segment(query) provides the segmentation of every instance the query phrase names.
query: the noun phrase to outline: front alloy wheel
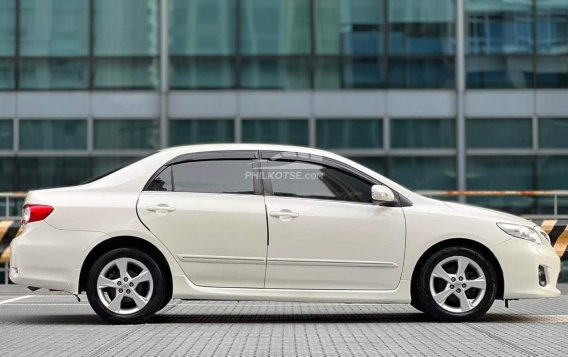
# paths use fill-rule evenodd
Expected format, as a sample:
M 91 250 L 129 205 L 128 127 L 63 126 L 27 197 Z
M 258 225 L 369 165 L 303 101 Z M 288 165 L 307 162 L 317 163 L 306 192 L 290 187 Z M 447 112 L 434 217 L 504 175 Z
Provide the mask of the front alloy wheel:
M 487 259 L 478 252 L 470 248 L 460 247 L 449 247 L 441 250 L 432 255 L 421 268 L 417 281 L 417 297 L 425 312 L 437 320 L 446 321 L 471 321 L 482 317 L 491 306 L 496 296 L 496 276 L 495 269 Z
M 436 265 L 430 276 L 430 292 L 435 302 L 443 309 L 449 312 L 456 313 L 461 313 L 468 312 L 478 306 L 484 298 L 487 285 L 483 272 L 479 265 L 471 259 L 463 256 L 455 256 L 444 259 Z
M 90 270 L 87 283 L 87 296 L 90 304 L 97 314 L 109 322 L 114 323 L 134 324 L 144 322 L 154 315 L 163 305 L 165 298 L 165 280 L 159 267 L 152 257 L 141 251 L 131 248 L 119 248 L 106 253 L 97 260 Z

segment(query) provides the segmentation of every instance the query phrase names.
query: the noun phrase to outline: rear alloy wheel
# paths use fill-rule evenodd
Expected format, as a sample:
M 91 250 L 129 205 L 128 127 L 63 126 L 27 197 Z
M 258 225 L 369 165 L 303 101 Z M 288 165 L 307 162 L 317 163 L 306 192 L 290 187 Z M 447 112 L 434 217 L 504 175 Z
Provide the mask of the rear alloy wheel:
M 87 294 L 90 304 L 97 314 L 109 322 L 114 323 L 132 324 L 144 322 L 151 317 L 161 308 L 165 298 L 165 289 L 164 278 L 156 262 L 148 255 L 135 249 L 127 248 L 120 248 L 107 253 L 97 260 L 90 271 L 87 286 Z
M 474 321 L 484 315 L 491 306 L 496 296 L 496 278 L 495 269 L 483 256 L 473 249 L 467 248 L 452 247 L 443 249 L 433 255 L 426 261 L 421 270 L 417 287 L 418 299 L 425 312 L 437 320 L 444 321 Z

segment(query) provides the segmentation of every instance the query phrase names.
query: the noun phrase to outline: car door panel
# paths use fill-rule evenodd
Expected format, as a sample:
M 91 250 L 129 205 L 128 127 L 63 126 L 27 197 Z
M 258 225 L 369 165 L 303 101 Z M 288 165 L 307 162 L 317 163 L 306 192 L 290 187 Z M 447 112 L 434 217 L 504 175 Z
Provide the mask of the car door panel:
M 153 178 L 139 198 L 138 213 L 141 220 L 171 251 L 178 260 L 187 277 L 195 284 L 200 286 L 262 288 L 264 284 L 266 260 L 267 228 L 265 205 L 262 193 L 262 183 L 253 175 L 256 152 L 227 152 L 201 153 L 194 155 L 184 155 L 174 160 Z
M 266 217 L 263 197 L 259 195 L 242 195 L 172 192 L 143 192 L 139 198 L 138 211 L 141 220 L 170 250 L 179 261 L 184 272 L 193 283 L 201 286 L 262 288 L 264 284 L 266 257 Z M 175 211 L 164 213 L 146 210 L 146 208 L 164 204 L 175 207 Z
M 269 243 L 267 258 L 266 288 L 316 289 L 395 289 L 399 284 L 404 259 L 406 231 L 404 213 L 399 205 L 388 207 L 373 203 L 371 196 L 372 181 L 343 166 L 337 165 L 324 157 L 302 155 L 291 152 L 261 152 L 265 192 L 265 199 L 268 217 Z
M 266 283 L 266 288 L 331 289 L 394 289 L 398 284 L 400 278 L 404 255 L 405 225 L 401 207 L 382 207 L 377 205 L 271 196 L 266 198 L 267 212 L 274 212 L 286 210 L 299 214 L 294 218 L 284 220 L 274 217 L 269 217 L 269 232 L 270 244 L 268 248 Z

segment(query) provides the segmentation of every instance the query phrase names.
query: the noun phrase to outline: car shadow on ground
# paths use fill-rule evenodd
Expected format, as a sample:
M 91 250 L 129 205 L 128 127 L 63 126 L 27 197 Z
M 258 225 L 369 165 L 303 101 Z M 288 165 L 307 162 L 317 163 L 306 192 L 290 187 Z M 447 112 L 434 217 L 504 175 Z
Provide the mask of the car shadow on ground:
M 308 314 L 304 315 L 296 314 L 283 314 L 269 315 L 265 314 L 251 315 L 225 314 L 167 314 L 157 315 L 148 323 L 164 324 L 187 323 L 212 324 L 237 323 L 252 323 L 256 324 L 283 323 L 353 323 L 407 323 L 411 322 L 420 323 L 437 323 L 425 314 L 418 312 L 414 313 L 371 313 L 349 314 Z M 487 314 L 476 323 L 533 323 L 539 321 L 538 317 L 529 315 L 507 314 Z
M 438 323 L 424 314 L 417 312 L 415 313 L 371 313 L 349 314 L 257 314 L 253 315 L 239 314 L 159 314 L 149 320 L 147 324 L 271 324 L 275 323 L 282 324 L 303 324 L 307 323 L 316 324 L 343 323 L 371 323 L 375 324 L 388 323 Z M 13 315 L 8 318 L 4 318 L 2 322 L 15 322 L 19 324 L 40 325 L 107 325 L 105 321 L 94 314 L 80 314 L 23 316 Z M 532 323 L 539 322 L 541 316 L 513 314 L 488 314 L 475 323 Z

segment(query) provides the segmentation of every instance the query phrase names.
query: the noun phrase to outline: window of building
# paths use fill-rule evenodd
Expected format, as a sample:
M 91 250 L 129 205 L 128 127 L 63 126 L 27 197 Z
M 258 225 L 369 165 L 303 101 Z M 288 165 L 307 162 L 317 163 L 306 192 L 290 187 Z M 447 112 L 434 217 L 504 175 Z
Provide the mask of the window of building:
M 159 70 L 158 59 L 154 58 L 114 58 L 112 59 L 96 59 L 94 62 L 94 87 L 98 89 L 143 89 L 158 88 L 159 84 Z
M 467 187 L 471 190 L 529 190 L 534 188 L 534 161 L 532 157 L 518 156 L 502 156 L 498 157 L 488 156 L 472 156 L 467 158 Z
M 389 167 L 388 172 L 389 178 L 400 184 L 405 186 L 412 190 L 442 190 L 455 189 L 457 176 L 456 169 L 456 160 L 454 156 L 449 157 L 393 157 L 389 158 Z
M 368 156 L 353 156 L 348 158 L 382 175 L 386 175 L 386 160 L 384 157 Z
M 0 120 L 0 150 L 12 150 L 13 146 L 13 124 L 12 120 Z
M 92 157 L 92 177 L 98 177 L 126 166 L 140 159 L 140 157 L 135 157 L 125 156 L 127 157 L 119 156 L 101 156 L 97 157 Z
M 395 57 L 389 60 L 389 87 L 394 88 L 455 88 L 454 78 L 455 78 L 454 58 L 450 57 L 436 58 L 405 58 Z
M 453 55 L 455 43 L 454 34 L 454 28 L 455 9 L 453 0 L 397 0 L 389 2 L 389 53 L 397 55 L 416 55 L 420 54 L 437 55 Z
M 20 52 L 21 56 L 40 57 L 49 57 L 56 56 L 65 57 L 88 56 L 88 39 L 89 7 L 88 0 L 59 0 L 55 1 L 35 0 L 20 0 Z
M 240 18 L 241 22 L 240 49 L 242 54 L 247 55 L 294 55 L 309 54 L 311 45 L 310 36 L 310 0 L 241 0 Z
M 327 55 L 376 56 L 383 52 L 384 26 L 384 0 L 315 0 L 314 26 L 315 30 L 315 52 L 319 55 Z
M 539 120 L 539 146 L 542 148 L 568 148 L 568 140 L 565 139 L 568 137 L 568 119 L 554 118 L 555 119 L 541 118 Z
M 2 158 L 0 161 L 0 177 L 3 177 L 0 181 L 0 192 L 10 192 L 16 190 L 15 181 L 16 174 L 15 163 L 16 158 Z M 6 209 L 5 204 L 0 208 Z
M 372 184 L 357 177 L 337 169 L 317 164 L 298 161 L 268 161 L 268 174 L 271 179 L 273 194 L 277 196 L 332 200 L 367 203 L 371 201 L 371 190 Z
M 159 0 L 122 0 L 118 2 L 114 0 L 94 0 L 94 52 L 96 56 L 116 56 L 120 57 L 139 56 L 157 56 L 159 52 Z
M 531 119 L 468 119 L 466 122 L 466 139 L 468 148 L 532 148 L 532 124 Z
M 159 148 L 159 124 L 157 120 L 121 120 L 105 119 L 103 120 L 95 120 L 94 125 L 94 148 L 104 150 L 147 150 Z
M 537 12 L 536 35 L 537 35 L 536 44 L 537 51 L 536 55 L 536 86 L 540 88 L 564 88 L 568 87 L 568 3 L 564 2 L 549 0 L 538 0 L 536 3 Z
M 19 42 L 20 66 L 20 81 L 19 88 L 27 90 L 51 90 L 74 89 L 87 89 L 89 85 L 87 56 L 89 51 L 88 25 L 89 21 L 89 5 L 87 0 L 68 0 L 54 1 L 32 0 L 20 0 Z
M 241 87 L 247 89 L 266 89 L 289 90 L 310 89 L 309 62 L 305 59 L 250 59 L 241 61 Z
M 316 128 L 317 132 L 317 146 L 322 148 L 333 149 L 354 148 L 358 149 L 373 148 L 383 148 L 383 125 L 382 120 L 370 119 L 318 119 Z
M 202 161 L 186 162 L 174 165 L 172 169 L 173 174 L 174 190 L 180 192 L 213 193 L 254 194 L 254 182 L 252 172 L 252 160 L 213 160 L 211 161 Z
M 454 72 L 455 22 L 455 9 L 453 0 L 398 0 L 389 2 L 388 12 L 389 30 L 388 36 L 389 40 L 389 81 L 388 86 L 395 88 L 454 88 Z
M 455 121 L 451 119 L 392 119 L 390 123 L 391 129 L 391 146 L 394 148 L 455 148 Z
M 26 90 L 76 90 L 87 89 L 89 84 L 89 78 L 87 66 L 87 61 L 83 59 L 63 58 L 51 58 L 43 59 L 25 58 L 20 61 L 20 69 L 19 88 Z
M 87 146 L 87 126 L 85 120 L 61 120 L 20 120 L 20 131 L 19 144 L 21 150 L 86 150 Z
M 15 30 L 16 24 L 15 20 L 16 18 L 15 13 L 16 5 L 15 0 L 0 0 L 0 57 L 5 56 L 13 56 L 15 53 Z M 0 90 L 1 88 L 2 79 L 0 76 Z
M 566 181 L 566 174 L 568 171 L 568 156 L 538 156 L 538 172 L 537 189 L 542 190 L 563 190 L 567 188 Z
M 320 90 L 343 89 L 364 89 L 381 88 L 385 87 L 386 78 L 384 61 L 380 58 L 358 58 L 346 57 L 342 60 L 322 58 L 316 60 L 315 66 L 315 88 Z
M 15 61 L 10 58 L 8 59 L 0 58 L 0 90 L 11 90 L 15 88 Z
M 94 54 L 97 58 L 94 69 L 95 75 L 94 87 L 104 89 L 110 88 L 119 89 L 150 89 L 158 87 L 159 79 L 158 57 L 160 48 L 160 5 L 158 0 L 123 0 L 119 2 L 112 0 L 94 0 L 94 42 L 93 46 Z
M 214 120 L 210 119 L 204 120 L 180 120 L 176 119 L 169 122 L 170 130 L 170 145 L 180 145 L 206 143 L 233 142 L 234 140 L 234 122 L 232 119 L 224 120 Z
M 173 0 L 171 7 L 170 54 L 175 56 L 208 55 L 231 55 L 235 53 L 236 31 L 236 0 Z
M 469 190 L 531 190 L 535 188 L 535 163 L 533 157 L 519 156 L 501 156 L 497 157 L 489 156 L 471 156 L 467 158 L 466 177 L 466 185 Z M 526 213 L 527 209 L 533 205 L 535 201 L 534 197 L 494 196 L 480 197 L 468 197 L 466 202 L 476 205 L 500 209 L 516 214 Z
M 309 141 L 308 134 L 308 121 L 300 119 L 284 120 L 286 119 L 266 119 L 262 120 L 256 119 L 247 119 L 242 121 L 242 142 L 248 142 L 263 143 L 286 144 L 307 146 Z
M 541 190 L 564 190 L 567 188 L 566 181 L 566 174 L 568 171 L 568 156 L 559 155 L 555 156 L 537 156 L 537 166 L 536 189 Z M 549 215 L 554 213 L 555 198 L 551 196 L 546 197 L 539 197 L 537 201 L 540 209 L 539 214 L 545 214 Z M 560 196 L 556 198 L 557 208 L 559 214 L 568 214 L 568 198 L 566 197 Z M 528 213 L 535 214 L 534 210 Z
M 533 23 L 532 2 L 523 0 L 503 0 L 489 1 L 465 0 L 465 35 L 467 84 L 468 88 L 533 88 L 533 73 L 531 56 L 533 43 Z
M 236 87 L 236 80 L 235 63 L 232 59 L 215 58 L 213 59 L 209 58 L 205 59 L 199 58 L 176 57 L 171 59 L 170 76 L 170 88 L 175 89 L 231 89 Z
M 71 186 L 79 184 L 85 181 L 89 176 L 89 157 L 19 157 L 17 161 L 18 190 L 26 191 L 26 190 L 57 187 Z
M 539 88 L 568 88 L 568 56 L 538 56 L 536 59 L 536 86 Z

